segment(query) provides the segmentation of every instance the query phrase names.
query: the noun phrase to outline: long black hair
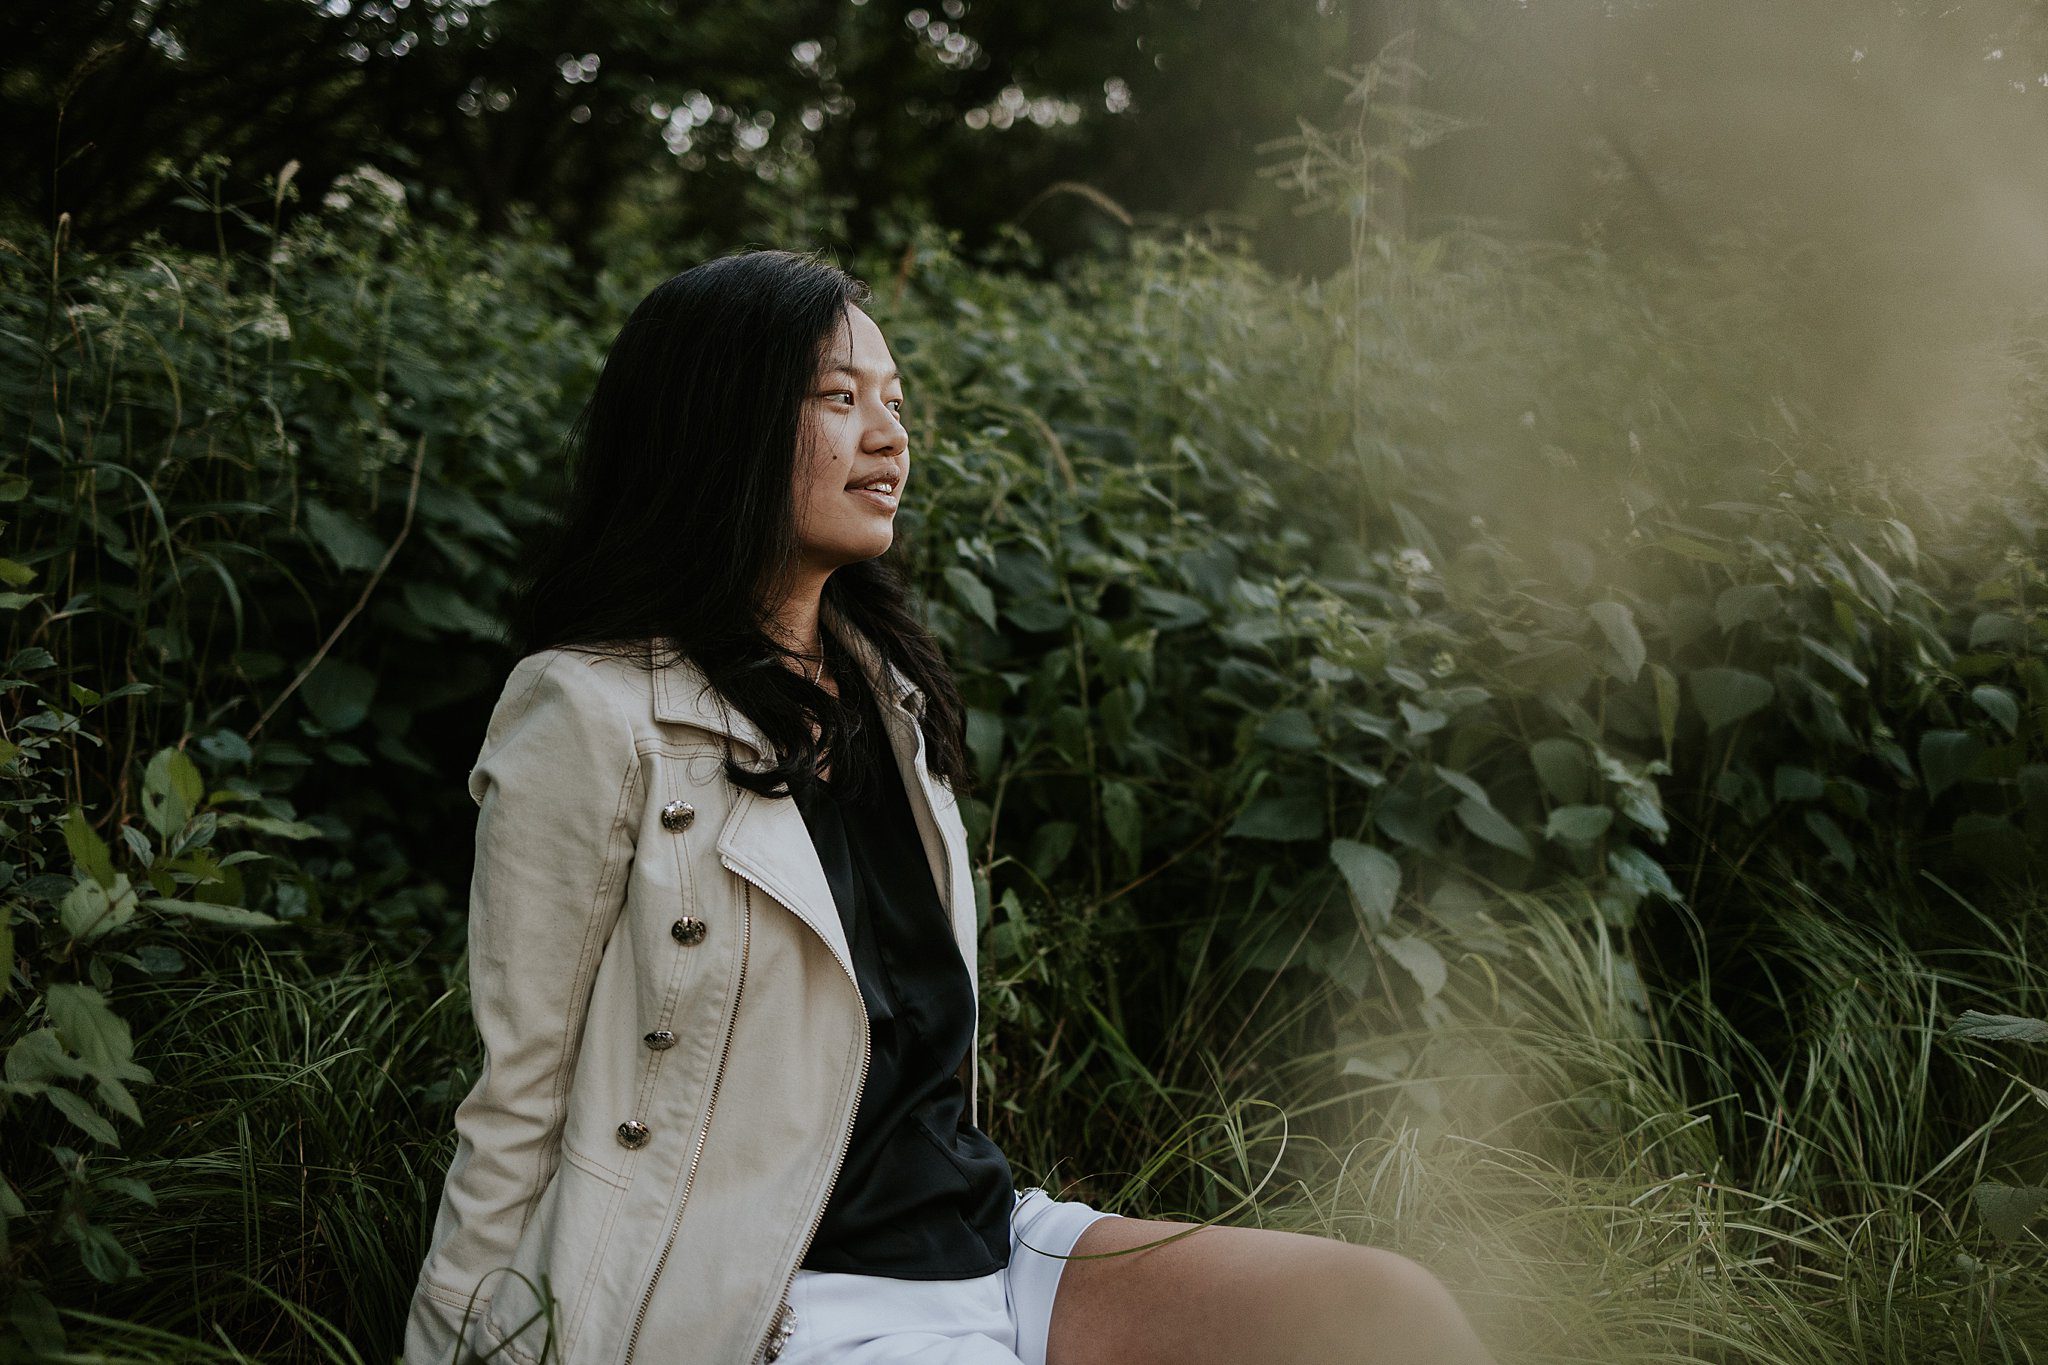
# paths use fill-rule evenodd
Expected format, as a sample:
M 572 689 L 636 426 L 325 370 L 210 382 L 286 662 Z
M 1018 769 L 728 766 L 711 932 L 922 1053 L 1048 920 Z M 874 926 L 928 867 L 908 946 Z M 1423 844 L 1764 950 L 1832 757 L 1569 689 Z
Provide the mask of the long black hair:
M 843 617 L 921 690 L 928 770 L 963 795 L 971 786 L 960 695 L 935 640 L 917 618 L 896 551 L 834 569 L 822 590 L 820 644 L 839 692 L 838 698 L 782 662 L 795 656 L 770 633 L 766 590 L 797 555 L 795 481 L 804 413 L 825 347 L 870 296 L 870 288 L 816 254 L 757 248 L 707 261 L 661 282 L 635 307 L 609 349 L 593 391 L 567 435 L 568 487 L 508 607 L 510 645 L 521 655 L 559 646 L 610 654 L 693 660 L 723 699 L 759 726 L 777 752 L 771 766 L 749 769 L 727 752 L 724 768 L 733 782 L 765 796 L 809 792 L 828 750 L 834 789 L 846 795 L 872 790 L 865 758 L 888 753 L 859 718 L 879 709 L 867 678 L 826 620 Z

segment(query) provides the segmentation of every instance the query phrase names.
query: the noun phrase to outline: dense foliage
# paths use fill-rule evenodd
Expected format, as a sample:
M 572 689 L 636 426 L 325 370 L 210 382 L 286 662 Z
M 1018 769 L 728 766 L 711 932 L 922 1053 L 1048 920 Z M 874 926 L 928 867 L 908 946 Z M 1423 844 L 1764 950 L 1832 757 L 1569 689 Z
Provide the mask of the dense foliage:
M 2048 1328 L 2048 1256 L 2031 1217 L 2048 1174 L 2034 1018 L 2048 1015 L 2040 876 L 2048 843 L 2048 493 L 2036 327 L 2015 317 L 2004 425 L 1930 472 L 1851 445 L 1827 420 L 1811 325 L 1782 308 L 1796 264 L 1739 237 L 1681 265 L 1450 233 L 1412 244 L 1375 239 L 1338 278 L 1295 285 L 1192 235 L 1032 280 L 1028 240 L 978 262 L 922 229 L 858 266 L 905 376 L 923 499 L 899 515 L 899 546 L 961 677 L 982 793 L 965 805 L 985 926 L 992 1130 L 1021 1171 L 1128 1211 L 1297 1225 L 1398 1244 L 1438 1266 L 1533 1359 L 2020 1359 Z M 391 184 L 364 173 L 285 233 L 241 215 L 264 254 L 146 248 L 102 259 L 17 228 L 0 256 L 5 611 L 0 1210 L 14 1339 L 117 1359 L 390 1356 L 474 1057 L 460 968 L 469 761 L 506 667 L 494 608 L 554 485 L 559 440 L 616 322 L 668 261 L 575 280 L 545 240 L 418 228 Z M 221 216 L 216 165 L 191 177 L 189 211 Z

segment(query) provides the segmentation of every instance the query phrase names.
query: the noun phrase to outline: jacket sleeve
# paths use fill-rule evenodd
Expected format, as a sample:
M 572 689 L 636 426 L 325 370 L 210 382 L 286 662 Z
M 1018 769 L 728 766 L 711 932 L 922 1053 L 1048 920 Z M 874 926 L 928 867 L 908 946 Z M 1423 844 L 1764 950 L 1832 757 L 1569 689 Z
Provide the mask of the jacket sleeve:
M 454 1115 L 457 1142 L 407 1320 L 404 1365 L 445 1365 L 465 1338 L 464 1317 L 480 1318 L 513 1251 L 558 1162 L 567 1099 L 597 966 L 623 905 L 636 832 L 641 779 L 631 728 L 584 655 L 552 649 L 524 658 L 514 669 L 492 715 L 469 789 L 479 808 L 469 906 L 467 955 L 472 1013 L 483 1050 L 482 1072 Z

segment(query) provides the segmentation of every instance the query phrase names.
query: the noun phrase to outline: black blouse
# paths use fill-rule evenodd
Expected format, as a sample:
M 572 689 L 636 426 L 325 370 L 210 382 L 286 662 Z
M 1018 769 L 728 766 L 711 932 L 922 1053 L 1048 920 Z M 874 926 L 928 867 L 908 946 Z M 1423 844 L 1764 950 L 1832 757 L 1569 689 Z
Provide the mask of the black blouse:
M 972 1041 L 974 989 L 947 919 L 898 767 L 870 703 L 863 702 L 864 727 L 873 740 L 860 747 L 876 798 L 859 802 L 841 796 L 840 761 L 833 759 L 834 780 L 796 797 L 836 900 L 870 1023 L 872 1056 L 843 1167 L 802 1267 L 810 1269 L 928 1280 L 970 1278 L 1003 1268 L 1009 1260 L 1008 1222 L 1014 1201 L 1013 1173 L 998 1147 L 967 1118 L 958 1071 Z

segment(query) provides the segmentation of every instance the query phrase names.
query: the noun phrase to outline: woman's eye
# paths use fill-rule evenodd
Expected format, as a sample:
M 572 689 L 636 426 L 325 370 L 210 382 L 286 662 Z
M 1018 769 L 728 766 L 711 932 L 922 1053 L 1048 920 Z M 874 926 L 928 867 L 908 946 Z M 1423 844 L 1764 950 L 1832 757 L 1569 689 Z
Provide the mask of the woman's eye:
M 900 399 L 888 400 L 893 411 L 900 415 L 903 409 L 904 404 L 904 400 Z

